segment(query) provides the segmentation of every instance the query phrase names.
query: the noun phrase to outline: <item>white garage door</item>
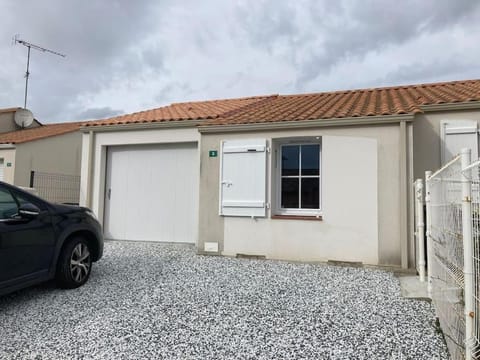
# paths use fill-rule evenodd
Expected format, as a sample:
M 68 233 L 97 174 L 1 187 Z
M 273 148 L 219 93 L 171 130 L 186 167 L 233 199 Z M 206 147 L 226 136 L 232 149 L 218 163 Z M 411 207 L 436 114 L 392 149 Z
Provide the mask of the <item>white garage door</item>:
M 109 239 L 195 243 L 197 234 L 198 190 L 198 182 L 199 172 L 197 147 L 195 143 L 178 144 L 127 146 L 117 146 L 109 148 L 107 154 L 107 167 L 105 197 L 105 216 L 104 221 L 105 237 Z

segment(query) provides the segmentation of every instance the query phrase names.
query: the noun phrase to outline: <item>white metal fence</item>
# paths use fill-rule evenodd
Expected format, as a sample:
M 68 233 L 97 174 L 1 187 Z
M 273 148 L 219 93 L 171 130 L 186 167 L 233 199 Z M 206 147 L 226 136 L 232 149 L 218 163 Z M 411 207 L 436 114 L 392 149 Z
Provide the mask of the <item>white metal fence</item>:
M 39 196 L 49 201 L 54 203 L 73 204 L 78 205 L 80 196 L 80 175 L 69 175 L 53 173 L 48 173 L 36 171 L 31 171 L 30 180 L 30 187 L 36 189 L 38 196 Z
M 480 324 L 478 316 L 479 312 L 480 276 L 479 246 L 480 232 L 480 161 L 470 164 L 470 151 L 466 150 L 433 174 L 426 172 L 426 211 L 428 283 L 429 294 L 434 304 L 452 359 L 480 359 Z
M 471 269 L 473 274 L 472 279 L 471 305 L 472 313 L 467 315 L 473 316 L 473 331 L 471 343 L 470 345 L 473 353 L 472 356 L 473 359 L 480 359 L 480 161 L 475 161 L 465 173 L 471 182 L 471 194 L 472 206 L 471 211 L 472 231 L 472 242 Z

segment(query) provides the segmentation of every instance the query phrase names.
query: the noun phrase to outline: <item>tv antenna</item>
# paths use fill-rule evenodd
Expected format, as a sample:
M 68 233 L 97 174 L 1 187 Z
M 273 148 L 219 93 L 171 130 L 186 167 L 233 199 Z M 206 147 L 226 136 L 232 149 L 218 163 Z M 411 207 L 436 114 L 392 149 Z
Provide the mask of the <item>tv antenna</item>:
M 39 46 L 18 38 L 18 34 L 13 37 L 14 44 L 20 44 L 26 47 L 27 47 L 28 51 L 27 56 L 27 63 L 25 77 L 25 85 L 24 106 L 25 110 L 26 108 L 27 103 L 28 83 L 30 73 L 29 70 L 30 56 L 30 52 L 32 48 L 39 51 L 43 52 L 47 52 L 58 56 L 65 57 L 66 57 L 66 55 L 46 48 Z

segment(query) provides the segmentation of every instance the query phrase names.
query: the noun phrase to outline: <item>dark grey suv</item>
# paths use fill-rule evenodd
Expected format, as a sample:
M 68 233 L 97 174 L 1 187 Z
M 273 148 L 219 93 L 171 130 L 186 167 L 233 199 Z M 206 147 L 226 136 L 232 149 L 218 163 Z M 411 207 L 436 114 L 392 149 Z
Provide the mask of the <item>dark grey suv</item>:
M 75 206 L 52 204 L 16 187 L 0 182 L 0 295 L 5 294 L 44 281 L 55 279 L 60 287 L 67 288 L 75 288 L 84 284 L 89 278 L 93 263 L 101 258 L 103 253 L 103 239 L 101 227 L 92 212 L 87 208 Z

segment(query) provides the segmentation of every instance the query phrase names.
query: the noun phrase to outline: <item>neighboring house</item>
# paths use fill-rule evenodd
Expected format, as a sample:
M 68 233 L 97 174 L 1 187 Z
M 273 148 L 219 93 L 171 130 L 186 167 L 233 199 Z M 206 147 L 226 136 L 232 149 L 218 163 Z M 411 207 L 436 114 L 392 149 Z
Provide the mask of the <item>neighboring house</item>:
M 63 123 L 43 125 L 35 120 L 30 127 L 23 129 L 15 125 L 13 117 L 17 108 L 0 110 L 0 180 L 19 186 L 26 187 L 30 186 L 31 171 L 67 175 L 79 175 L 81 159 L 81 134 L 79 130 L 81 123 Z
M 180 103 L 157 109 L 87 123 L 83 128 L 81 203 L 91 207 L 103 223 L 106 237 L 121 240 L 173 241 L 195 243 L 199 253 L 233 256 L 243 254 L 278 259 L 309 261 L 337 260 L 379 265 L 414 267 L 416 254 L 413 232 L 413 180 L 424 176 L 424 170 L 436 169 L 463 145 L 470 144 L 478 153 L 477 124 L 480 119 L 480 80 L 283 96 L 279 95 L 237 99 Z
M 14 117 L 17 110 L 23 109 L 19 107 L 15 107 L 13 108 L 8 108 L 0 109 L 0 133 L 12 132 L 22 129 L 15 122 Z M 33 121 L 29 128 L 34 128 L 42 126 L 42 125 L 37 119 L 33 119 Z

